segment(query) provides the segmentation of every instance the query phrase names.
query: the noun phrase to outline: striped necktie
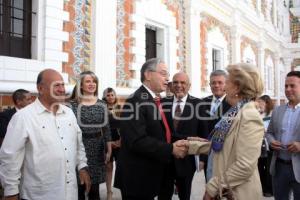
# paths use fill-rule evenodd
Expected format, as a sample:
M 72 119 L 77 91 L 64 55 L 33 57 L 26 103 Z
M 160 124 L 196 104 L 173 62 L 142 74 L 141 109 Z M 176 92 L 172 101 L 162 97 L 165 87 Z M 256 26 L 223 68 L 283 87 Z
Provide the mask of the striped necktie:
M 177 101 L 177 105 L 176 105 L 174 114 L 173 123 L 174 129 L 177 130 L 181 114 L 182 114 L 182 110 L 181 109 L 180 104 L 182 101 L 183 100 L 179 100 Z
M 217 115 L 216 114 L 216 113 L 221 102 L 220 99 L 215 99 L 214 104 L 213 103 L 211 110 L 211 114 L 210 112 L 211 116 Z

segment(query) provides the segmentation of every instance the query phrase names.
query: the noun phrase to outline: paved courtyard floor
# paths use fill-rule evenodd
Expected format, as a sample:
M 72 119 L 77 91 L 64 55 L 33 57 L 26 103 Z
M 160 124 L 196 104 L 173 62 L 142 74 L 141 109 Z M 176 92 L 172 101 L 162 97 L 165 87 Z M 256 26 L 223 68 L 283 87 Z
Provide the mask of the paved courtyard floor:
M 204 187 L 205 183 L 203 171 L 200 172 L 195 174 L 192 187 L 192 191 L 191 200 L 202 200 L 202 199 L 204 192 Z M 104 200 L 106 199 L 106 188 L 105 184 L 101 184 L 100 187 L 100 191 L 101 199 Z M 121 197 L 119 189 L 113 188 L 113 200 L 121 200 Z M 179 200 L 178 196 L 174 194 L 173 199 L 174 200 Z M 274 198 L 264 198 L 264 200 L 274 200 Z

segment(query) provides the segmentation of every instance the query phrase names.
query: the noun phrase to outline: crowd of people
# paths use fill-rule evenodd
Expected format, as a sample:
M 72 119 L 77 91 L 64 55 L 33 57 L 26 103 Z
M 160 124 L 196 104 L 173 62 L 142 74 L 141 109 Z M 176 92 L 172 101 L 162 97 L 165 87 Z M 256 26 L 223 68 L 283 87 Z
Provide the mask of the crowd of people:
M 275 200 L 288 200 L 292 194 L 295 200 L 300 198 L 300 71 L 292 71 L 287 74 L 285 82 L 285 95 L 289 102 L 274 108 L 274 101 L 267 95 L 261 96 L 264 90 L 263 82 L 257 67 L 244 63 L 229 65 L 225 70 L 214 70 L 210 76 L 210 86 L 212 95 L 201 99 L 188 94 L 191 84 L 188 74 L 179 71 L 169 80 L 168 65 L 162 60 L 155 57 L 146 61 L 140 68 L 141 86 L 123 102 L 119 101 L 116 91 L 112 88 L 106 88 L 100 100 L 98 78 L 92 71 L 85 71 L 80 74 L 71 95 L 67 98 L 63 80 L 59 72 L 52 69 L 47 69 L 40 72 L 36 83 L 38 94 L 35 99 L 27 90 L 17 89 L 12 96 L 15 107 L 0 113 L 0 178 L 5 200 L 15 200 L 19 199 L 30 200 L 54 199 L 65 200 L 100 200 L 99 184 L 106 183 L 107 193 L 107 200 L 113 200 L 112 186 L 120 189 L 123 200 L 171 200 L 175 190 L 180 200 L 191 200 L 192 182 L 196 171 L 204 170 L 206 185 L 203 200 L 211 200 L 224 198 L 242 200 L 261 199 L 265 196 L 274 196 Z M 112 175 L 115 167 L 114 181 Z

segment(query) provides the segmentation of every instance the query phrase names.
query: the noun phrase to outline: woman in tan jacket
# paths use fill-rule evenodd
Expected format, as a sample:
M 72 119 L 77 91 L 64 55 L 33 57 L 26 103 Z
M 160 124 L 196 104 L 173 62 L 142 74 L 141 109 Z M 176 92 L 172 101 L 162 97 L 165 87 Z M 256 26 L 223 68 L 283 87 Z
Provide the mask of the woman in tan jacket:
M 261 152 L 261 145 L 264 133 L 264 127 L 260 115 L 255 106 L 254 100 L 263 93 L 263 84 L 257 68 L 249 64 L 241 63 L 239 64 L 229 65 L 227 69 L 229 74 L 226 83 L 226 96 L 227 102 L 231 104 L 232 108 L 228 111 L 216 125 L 210 136 L 211 146 L 209 156 L 207 173 L 210 179 L 206 185 L 206 191 L 203 200 L 211 200 L 221 193 L 227 191 L 232 191 L 235 200 L 257 200 L 262 199 L 262 192 L 260 180 L 257 167 L 257 162 Z M 189 153 L 192 154 L 204 153 L 200 151 L 206 148 L 199 148 L 203 142 L 195 141 L 191 141 L 189 148 Z

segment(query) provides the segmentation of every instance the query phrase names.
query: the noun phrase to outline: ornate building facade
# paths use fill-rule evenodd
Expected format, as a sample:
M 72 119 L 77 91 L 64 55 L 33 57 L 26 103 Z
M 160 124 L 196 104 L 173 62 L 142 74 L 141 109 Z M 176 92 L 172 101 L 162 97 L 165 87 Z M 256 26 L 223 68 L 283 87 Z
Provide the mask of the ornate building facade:
M 15 89 L 22 88 L 35 92 L 35 81 L 37 73 L 41 70 L 49 67 L 59 70 L 69 84 L 69 92 L 79 73 L 85 70 L 93 70 L 100 79 L 100 91 L 107 87 L 116 88 L 118 94 L 125 97 L 134 91 L 140 84 L 140 67 L 146 59 L 154 56 L 162 58 L 168 65 L 171 76 L 179 71 L 185 71 L 189 74 L 192 83 L 191 92 L 194 96 L 202 97 L 209 94 L 209 74 L 216 69 L 225 69 L 229 63 L 248 62 L 259 68 L 264 78 L 265 86 L 265 93 L 271 96 L 278 103 L 284 100 L 284 78 L 287 72 L 293 69 L 299 70 L 300 62 L 299 26 L 297 10 L 300 6 L 297 0 L 221 0 L 217 1 L 209 0 L 111 0 L 107 1 L 89 0 L 30 0 L 31 24 L 30 22 L 31 35 L 30 58 L 25 58 L 4 54 L 0 54 L 0 105 L 10 105 L 9 96 Z

